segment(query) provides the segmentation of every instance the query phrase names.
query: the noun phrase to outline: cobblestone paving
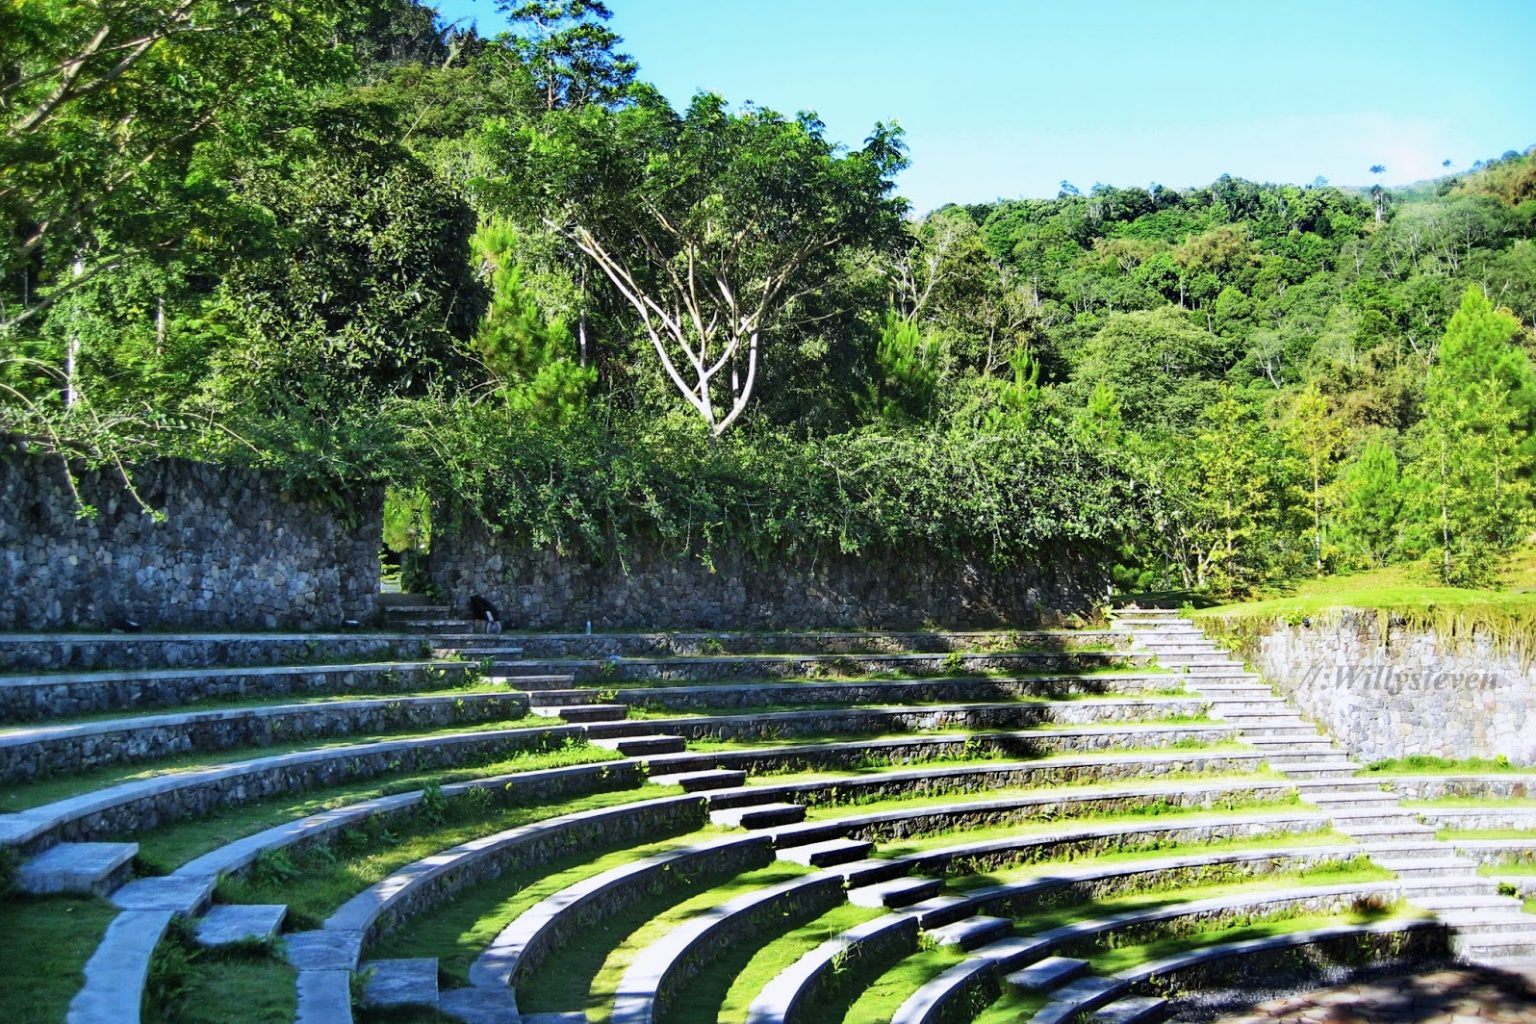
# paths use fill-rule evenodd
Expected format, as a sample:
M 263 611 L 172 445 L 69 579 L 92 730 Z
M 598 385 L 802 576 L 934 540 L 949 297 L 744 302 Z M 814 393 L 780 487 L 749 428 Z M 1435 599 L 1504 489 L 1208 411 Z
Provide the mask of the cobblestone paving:
M 1223 1017 L 1217 1024 L 1455 1024 L 1534 1024 L 1536 1014 L 1536 970 L 1520 974 L 1480 969 L 1457 969 L 1415 976 L 1385 978 L 1269 1001 L 1242 1013 Z

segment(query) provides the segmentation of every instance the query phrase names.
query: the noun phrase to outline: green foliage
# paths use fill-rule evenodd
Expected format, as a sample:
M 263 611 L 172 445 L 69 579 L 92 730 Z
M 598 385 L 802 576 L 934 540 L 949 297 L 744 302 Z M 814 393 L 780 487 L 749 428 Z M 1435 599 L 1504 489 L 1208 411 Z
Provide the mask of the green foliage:
M 893 311 L 888 311 L 878 337 L 875 352 L 876 372 L 871 379 L 866 400 L 866 416 L 895 423 L 925 420 L 929 418 L 939 385 L 943 354 L 940 339 L 925 336 L 917 324 Z
M 1447 586 L 1485 586 L 1495 578 L 1501 559 L 1523 539 L 1532 522 L 1529 473 L 1533 439 L 1527 423 L 1536 412 L 1536 373 L 1522 348 L 1508 344 L 1521 331 L 1517 320 L 1496 310 L 1478 288 L 1468 288 L 1456 317 L 1452 317 L 1426 389 L 1425 415 L 1416 432 L 1418 455 L 1411 476 L 1419 537 L 1439 566 L 1440 581 Z

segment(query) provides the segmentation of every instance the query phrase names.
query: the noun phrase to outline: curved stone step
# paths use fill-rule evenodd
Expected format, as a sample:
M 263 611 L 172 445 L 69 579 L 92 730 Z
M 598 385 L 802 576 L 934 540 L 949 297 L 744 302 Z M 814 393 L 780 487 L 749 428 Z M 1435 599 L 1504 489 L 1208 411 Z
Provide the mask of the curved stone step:
M 679 786 L 687 792 L 698 792 L 737 787 L 744 785 L 747 776 L 745 771 L 726 769 L 706 769 L 695 771 L 647 776 L 648 783 L 660 786 Z
M 394 696 L 262 705 L 112 719 L 85 723 L 0 730 L 0 781 L 15 782 L 121 764 L 139 763 L 194 752 L 216 752 L 307 739 L 425 728 L 518 718 L 527 712 L 526 697 L 508 691 Z
M 709 821 L 717 826 L 750 829 L 759 829 L 799 822 L 805 818 L 806 807 L 799 804 L 773 802 L 725 808 L 709 811 Z
M 910 905 L 937 896 L 943 884 L 940 879 L 915 877 L 903 877 L 850 888 L 847 894 L 848 901 L 859 907 L 892 909 Z
M 1012 929 L 1012 919 L 980 915 L 976 915 L 930 930 L 930 936 L 940 946 L 955 946 L 967 951 L 1005 937 Z
M 48 673 L 43 675 L 0 677 L 0 719 L 19 722 L 134 709 L 173 707 L 199 700 L 247 699 L 254 696 L 276 698 L 294 694 L 357 691 L 380 693 L 420 691 L 459 685 L 478 669 L 470 663 L 455 661 L 417 660 L 412 661 L 317 665 L 286 665 L 231 668 L 199 668 Z
M 71 1001 L 67 1019 L 70 1024 L 138 1024 L 143 996 L 153 952 L 175 915 L 167 910 L 125 911 L 113 918 L 97 948 L 86 963 L 84 984 Z
M 1090 967 L 1086 960 L 1067 957 L 1049 956 L 1029 966 L 1008 974 L 1004 980 L 1009 985 L 1027 992 L 1044 991 L 1057 988 L 1083 975 Z

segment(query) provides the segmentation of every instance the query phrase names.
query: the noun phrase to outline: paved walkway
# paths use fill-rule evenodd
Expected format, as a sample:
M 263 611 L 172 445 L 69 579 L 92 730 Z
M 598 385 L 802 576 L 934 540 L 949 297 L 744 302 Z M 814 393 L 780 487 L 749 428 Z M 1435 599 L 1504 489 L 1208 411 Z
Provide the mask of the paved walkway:
M 1266 1002 L 1240 1014 L 1223 1017 L 1217 1024 L 1455 1024 L 1531 1024 L 1536 1021 L 1536 971 L 1518 974 L 1479 968 L 1447 970 L 1416 976 L 1386 977 Z

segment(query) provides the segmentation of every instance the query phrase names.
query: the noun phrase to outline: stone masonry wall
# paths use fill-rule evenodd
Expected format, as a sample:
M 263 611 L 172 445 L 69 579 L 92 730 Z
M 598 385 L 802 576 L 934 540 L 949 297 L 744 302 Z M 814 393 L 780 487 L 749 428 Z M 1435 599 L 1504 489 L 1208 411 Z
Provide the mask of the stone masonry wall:
M 1029 624 L 1056 624 L 1074 616 L 1090 617 L 1109 588 L 1106 567 L 1086 552 L 1042 557 L 1037 564 L 998 571 L 978 559 L 955 559 L 915 550 L 873 555 L 798 556 L 759 560 L 743 552 L 719 551 L 708 566 L 694 556 L 669 557 L 645 552 L 597 561 L 528 548 L 473 527 L 455 535 L 434 537 L 431 574 L 444 599 L 456 608 L 466 605 L 472 594 L 485 594 L 498 606 L 509 629 L 581 631 L 589 621 L 594 629 L 791 629 L 852 628 L 911 629 L 937 623 L 950 628 L 981 628 Z
M 1523 665 L 1518 657 L 1496 651 L 1485 638 L 1450 646 L 1431 632 L 1413 632 L 1395 624 L 1384 631 L 1377 613 L 1348 610 L 1334 621 L 1291 626 L 1281 622 L 1258 638 L 1250 655 L 1256 670 L 1338 738 L 1354 757 L 1367 761 L 1421 754 L 1453 758 L 1506 756 L 1518 764 L 1536 764 L 1536 667 Z
M 85 471 L 77 476 L 81 500 L 97 509 L 94 517 L 80 518 L 62 459 L 26 454 L 0 436 L 0 630 L 106 629 L 127 618 L 150 628 L 255 629 L 330 627 L 371 616 L 378 587 L 382 494 L 371 488 L 352 495 L 352 526 L 329 505 L 284 494 L 275 477 L 261 472 L 172 460 L 143 465 L 133 472 L 134 485 L 147 504 L 166 515 L 162 522 L 144 512 L 113 471 Z

